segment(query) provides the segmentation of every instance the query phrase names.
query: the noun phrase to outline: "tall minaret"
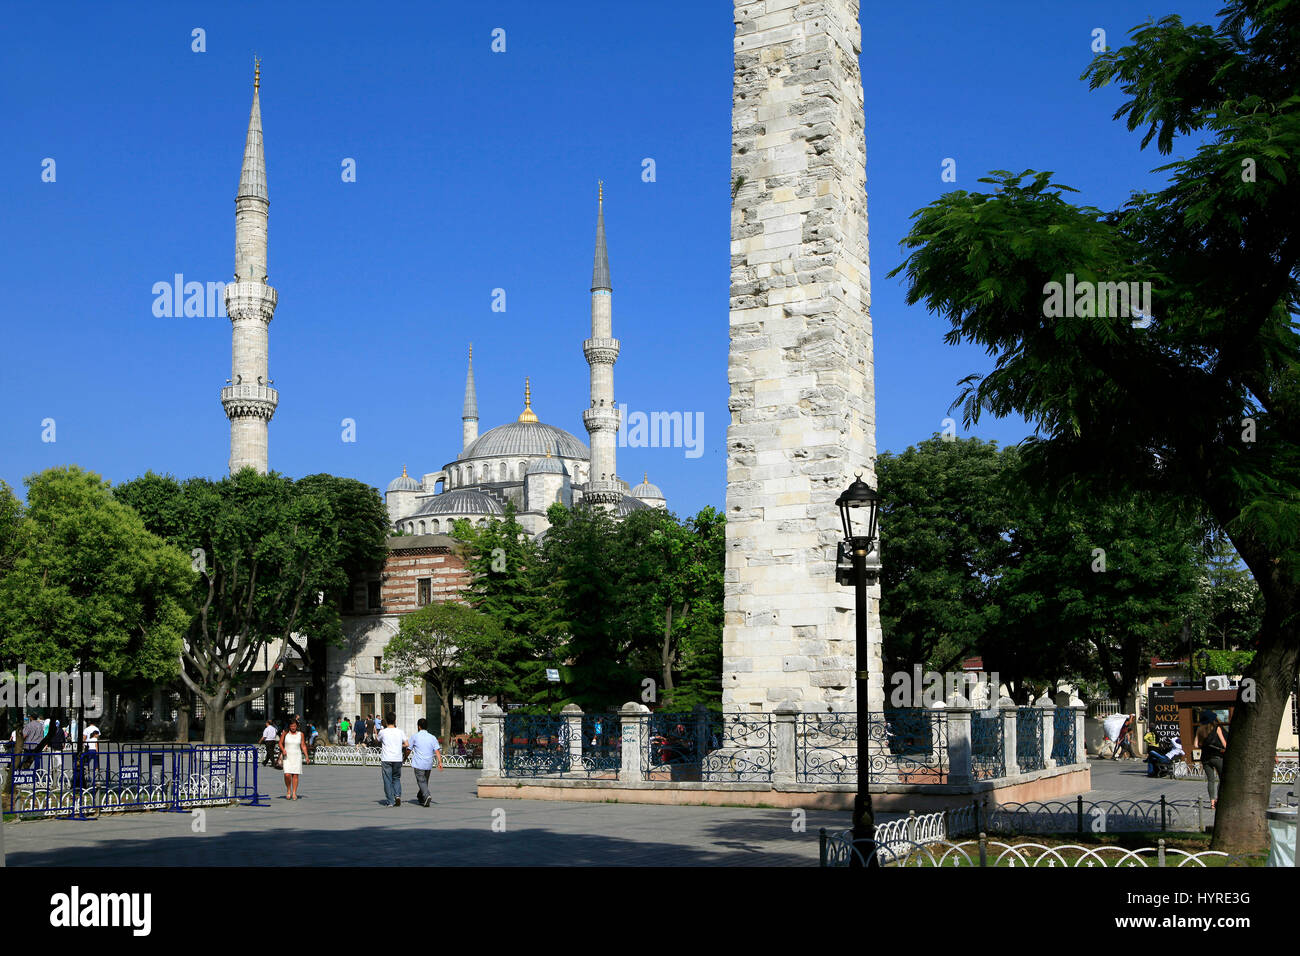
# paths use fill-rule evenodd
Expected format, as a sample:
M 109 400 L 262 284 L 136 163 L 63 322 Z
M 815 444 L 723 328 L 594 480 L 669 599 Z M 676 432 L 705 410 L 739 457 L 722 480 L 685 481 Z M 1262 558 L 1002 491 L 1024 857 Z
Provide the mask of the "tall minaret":
M 585 499 L 594 504 L 616 504 L 622 499 L 623 489 L 616 476 L 616 440 L 619 423 L 619 414 L 614 402 L 613 367 L 619 354 L 620 344 L 612 335 L 612 295 L 603 216 L 603 182 L 598 187 L 598 213 L 591 299 L 591 337 L 584 342 L 583 351 L 590 368 L 590 408 L 584 411 L 583 418 L 590 440 L 590 477 Z
M 267 284 L 267 238 L 269 206 L 259 99 L 260 63 L 255 62 L 255 84 L 238 193 L 236 199 L 236 237 L 235 280 L 225 287 L 226 312 L 232 322 L 232 377 L 221 391 L 221 401 L 231 424 L 230 473 L 234 473 L 248 466 L 263 474 L 268 471 L 268 424 L 278 406 L 278 393 L 268 376 L 268 328 L 277 304 L 277 291 Z
M 462 453 L 466 451 L 471 443 L 478 438 L 478 412 L 472 362 L 472 343 L 469 348 L 469 360 L 462 417 L 462 434 L 463 438 Z

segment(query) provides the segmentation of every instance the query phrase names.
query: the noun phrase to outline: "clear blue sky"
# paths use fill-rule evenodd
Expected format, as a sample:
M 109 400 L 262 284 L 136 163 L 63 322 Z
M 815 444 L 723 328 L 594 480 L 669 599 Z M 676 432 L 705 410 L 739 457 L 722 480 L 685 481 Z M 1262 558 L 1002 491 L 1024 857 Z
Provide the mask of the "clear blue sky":
M 250 102 L 253 53 L 263 57 L 262 104 L 271 202 L 269 272 L 280 301 L 270 332 L 270 372 L 282 396 L 270 433 L 271 467 L 294 476 L 326 471 L 384 487 L 405 463 L 414 475 L 438 469 L 459 452 L 466 346 L 473 340 L 482 431 L 517 417 L 527 374 L 540 418 L 586 439 L 579 414 L 588 402 L 585 359 L 597 179 L 604 179 L 617 337 L 616 396 L 632 410 L 703 413 L 703 455 L 687 459 L 683 449 L 619 449 L 619 473 L 634 482 L 647 470 L 680 515 L 724 504 L 733 12 L 726 1 L 521 3 L 77 3 L 9 5 L 0 49 L 0 178 L 6 227 L 0 269 L 4 354 L 0 367 L 0 477 L 20 491 L 24 475 L 72 462 L 122 482 L 150 469 L 180 476 L 225 474 L 229 430 L 217 396 L 231 369 L 227 318 L 155 318 L 152 286 L 181 272 L 188 281 L 229 280 L 234 264 L 234 199 Z M 1080 80 L 1097 27 L 1115 47 L 1138 22 L 1172 13 L 1211 23 L 1219 0 L 1129 0 L 975 3 L 965 0 L 863 4 L 862 20 L 879 448 L 898 451 L 939 429 L 962 376 L 989 366 L 981 351 L 943 345 L 944 322 L 904 303 L 901 283 L 883 278 L 899 261 L 910 214 L 948 188 L 973 188 L 989 169 L 1048 169 L 1082 190 L 1081 201 L 1108 208 L 1158 180 L 1148 171 L 1165 160 L 1111 119 L 1118 91 L 1089 92 Z M 976 433 L 1009 444 L 1026 435 L 1023 421 L 986 421 Z M 956 187 L 939 179 L 944 158 L 957 160 Z M 506 289 L 507 312 L 492 312 L 492 289 Z M 356 420 L 356 443 L 341 441 L 343 418 Z M 357 182 L 341 181 L 343 159 L 356 160 Z M 193 28 L 205 30 L 206 53 L 191 52 Z M 490 51 L 496 27 L 506 30 L 506 53 Z M 56 182 L 41 182 L 44 158 L 55 159 Z M 655 160 L 656 182 L 641 181 L 644 158 Z M 55 419 L 56 442 L 41 441 L 45 418 Z

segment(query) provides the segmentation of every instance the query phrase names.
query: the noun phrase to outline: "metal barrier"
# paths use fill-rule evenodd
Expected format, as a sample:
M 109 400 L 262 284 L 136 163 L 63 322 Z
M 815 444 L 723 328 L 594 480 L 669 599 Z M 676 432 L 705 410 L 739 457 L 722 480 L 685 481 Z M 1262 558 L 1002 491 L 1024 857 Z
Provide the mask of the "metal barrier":
M 537 776 L 563 773 L 570 770 L 571 755 L 570 746 L 570 724 L 566 716 L 544 715 L 506 714 L 504 720 L 501 760 L 502 776 Z
M 775 763 L 771 715 L 762 713 L 724 713 L 696 711 L 687 713 L 650 713 L 646 732 L 645 777 L 650 780 L 744 782 L 771 782 Z
M 582 771 L 590 777 L 616 777 L 622 765 L 622 730 L 621 717 L 617 714 L 583 714 L 581 718 L 581 766 L 572 769 Z
M 142 810 L 183 811 L 194 807 L 241 802 L 251 805 L 265 805 L 265 798 L 257 790 L 257 749 L 251 746 L 226 746 L 212 745 L 183 747 L 142 745 L 138 747 L 83 751 L 79 760 L 73 750 L 0 755 L 0 762 L 8 768 L 4 797 L 8 811 L 23 816 L 86 818 L 108 813 Z
M 892 783 L 944 783 L 948 770 L 949 722 L 945 711 L 917 708 L 903 708 L 868 714 L 867 735 L 870 781 Z M 857 743 L 858 721 L 854 714 L 801 714 L 796 724 L 796 780 L 803 783 L 855 783 L 857 779 Z
M 378 748 L 326 745 L 320 745 L 310 752 L 312 765 L 327 766 L 372 766 L 377 767 L 381 765 L 381 752 Z M 482 769 L 482 755 L 454 753 L 445 748 L 441 750 L 444 769 Z M 404 760 L 404 765 L 410 765 L 409 753 Z
M 1070 801 L 1055 801 L 1005 804 L 994 807 L 987 812 L 986 827 L 989 833 L 1010 834 L 1033 834 L 1137 831 L 1204 830 L 1210 811 L 1200 798 L 1193 800 L 1169 800 L 1162 795 L 1158 800 L 1085 801 L 1081 795 Z
M 1055 846 L 1033 843 L 1012 844 L 989 840 L 982 832 L 977 839 L 956 843 L 944 840 L 927 843 L 905 840 L 884 843 L 852 840 L 852 831 L 830 833 L 823 828 L 820 832 L 820 865 L 824 867 L 842 867 L 874 865 L 920 867 L 1029 867 L 1042 868 L 1071 867 L 1165 867 L 1250 866 L 1250 861 L 1224 852 L 1208 850 L 1193 852 L 1167 847 L 1163 839 L 1156 840 L 1156 846 L 1128 849 L 1115 845 L 1084 846 L 1076 844 Z
M 1043 750 L 1043 709 L 1030 706 L 1016 708 L 1016 758 L 1021 773 L 1044 769 L 1045 765 Z
M 998 778 L 1004 776 L 1004 722 L 1000 715 L 986 716 L 976 713 L 971 716 L 971 771 L 973 779 L 980 780 Z
M 1073 765 L 1077 761 L 1076 742 L 1076 723 L 1074 709 L 1062 707 L 1055 710 L 1053 718 L 1053 743 L 1051 756 L 1057 766 Z

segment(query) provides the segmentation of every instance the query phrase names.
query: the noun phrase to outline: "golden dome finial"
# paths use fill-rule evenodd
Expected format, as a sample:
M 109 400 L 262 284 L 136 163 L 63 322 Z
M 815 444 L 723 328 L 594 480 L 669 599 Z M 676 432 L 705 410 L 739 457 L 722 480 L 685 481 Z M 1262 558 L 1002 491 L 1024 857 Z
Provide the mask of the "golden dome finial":
M 407 472 L 407 466 L 404 464 L 403 466 L 402 477 L 408 477 Z
M 260 83 L 260 60 L 255 54 L 255 91 L 259 89 Z
M 469 345 L 469 358 L 472 362 L 473 347 L 471 342 Z
M 643 472 L 643 483 L 648 484 L 648 470 L 647 472 Z
M 598 202 L 603 202 L 603 180 L 598 180 Z
M 538 422 L 538 418 L 531 408 L 530 379 L 526 377 L 525 384 L 525 408 L 518 417 L 518 421 L 522 423 L 534 423 Z

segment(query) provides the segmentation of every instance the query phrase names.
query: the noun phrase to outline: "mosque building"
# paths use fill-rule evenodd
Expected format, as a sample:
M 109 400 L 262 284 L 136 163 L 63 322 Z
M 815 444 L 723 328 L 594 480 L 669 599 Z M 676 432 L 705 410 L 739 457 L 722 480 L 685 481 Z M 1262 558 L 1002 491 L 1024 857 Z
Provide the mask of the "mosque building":
M 439 709 L 432 688 L 399 684 L 382 657 L 403 616 L 433 602 L 456 600 L 472 582 L 450 532 L 458 519 L 482 526 L 512 505 L 526 534 L 537 538 L 550 526 L 545 513 L 553 504 L 601 506 L 619 519 L 638 510 L 667 507 L 663 493 L 646 478 L 634 488 L 617 475 L 616 458 L 619 412 L 614 400 L 613 369 L 621 347 L 612 330 L 612 296 L 601 187 L 598 191 L 596 243 L 591 292 L 591 335 L 582 345 L 590 371 L 590 406 L 581 413 L 591 447 L 568 431 L 540 421 L 532 406 L 531 383 L 525 379 L 524 408 L 516 420 L 480 433 L 471 348 L 462 415 L 462 446 L 456 458 L 417 481 L 404 470 L 387 486 L 385 501 L 393 531 L 385 561 L 356 580 L 344 609 L 345 644 L 326 648 L 324 696 L 328 718 L 396 712 L 401 726 L 410 727 L 423 715 L 438 734 L 474 729 L 482 700 L 457 700 L 451 728 L 440 728 Z M 236 201 L 236 266 L 234 280 L 225 287 L 226 309 L 232 323 L 232 373 L 221 393 L 221 403 L 230 423 L 230 472 L 249 466 L 264 474 L 269 470 L 269 424 L 280 400 L 268 370 L 269 332 L 279 295 L 267 280 L 268 191 L 261 115 L 260 68 L 255 69 L 253 98 Z M 290 713 L 299 708 L 310 677 L 303 666 L 290 666 L 266 693 L 235 719 L 257 725 L 265 714 Z M 248 675 L 256 685 L 266 671 Z
M 605 234 L 602 186 L 599 190 L 596 239 L 591 296 L 591 336 L 582 345 L 590 371 L 590 407 L 582 412 L 591 447 L 566 430 L 540 421 L 532 407 L 530 380 L 525 380 L 524 408 L 516 420 L 493 428 L 479 436 L 479 422 L 471 346 L 462 413 L 462 447 L 458 457 L 418 481 L 405 471 L 388 485 L 385 498 L 390 519 L 399 535 L 448 533 L 458 519 L 481 525 L 504 514 L 507 502 L 513 504 L 519 522 L 529 536 L 538 536 L 549 526 L 545 512 L 556 502 L 570 507 L 581 502 L 610 509 L 617 519 L 647 507 L 667 508 L 663 493 L 645 477 L 634 489 L 616 474 L 616 442 L 619 420 L 613 393 L 613 369 L 621 343 L 612 336 L 612 290 Z

